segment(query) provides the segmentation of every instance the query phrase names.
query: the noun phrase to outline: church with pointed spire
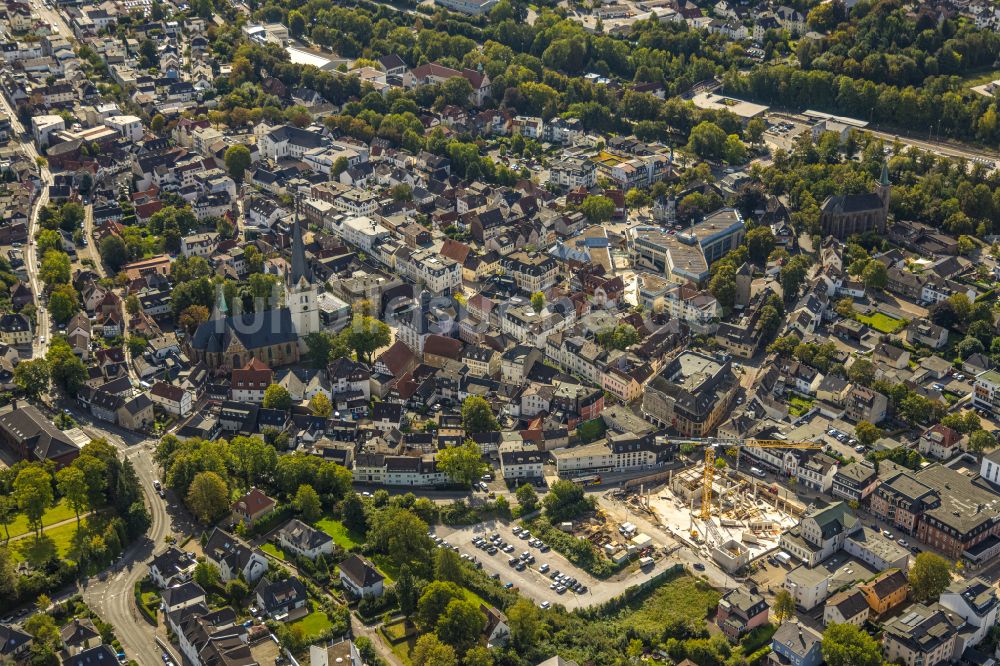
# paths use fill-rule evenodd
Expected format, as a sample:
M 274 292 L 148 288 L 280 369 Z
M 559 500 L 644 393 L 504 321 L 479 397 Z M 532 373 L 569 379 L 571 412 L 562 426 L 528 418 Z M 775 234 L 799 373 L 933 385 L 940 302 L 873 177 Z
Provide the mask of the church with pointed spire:
M 298 363 L 306 348 L 304 338 L 310 333 L 320 331 L 319 289 L 307 264 L 300 222 L 297 213 L 292 228 L 291 263 L 284 280 L 282 302 L 276 307 L 250 313 L 241 312 L 237 301 L 230 310 L 222 288 L 218 286 L 210 319 L 199 326 L 186 344 L 193 361 L 204 361 L 208 368 L 229 371 L 242 367 L 255 358 L 271 368 Z
M 887 163 L 884 162 L 875 192 L 828 196 L 821 205 L 820 223 L 823 237 L 832 236 L 839 239 L 846 239 L 853 235 L 873 231 L 885 233 L 891 193 L 891 185 L 889 179 Z

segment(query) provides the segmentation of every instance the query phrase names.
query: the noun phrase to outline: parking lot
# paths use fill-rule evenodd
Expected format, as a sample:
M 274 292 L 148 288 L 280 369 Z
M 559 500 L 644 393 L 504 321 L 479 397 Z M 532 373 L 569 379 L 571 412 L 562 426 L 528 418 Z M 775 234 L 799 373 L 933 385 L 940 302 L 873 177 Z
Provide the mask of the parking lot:
M 457 528 L 438 526 L 433 531 L 451 545 L 458 547 L 460 553 L 471 556 L 482 563 L 483 569 L 487 574 L 497 574 L 503 583 L 510 583 L 524 595 L 541 605 L 547 602 L 552 605 L 561 604 L 569 609 L 585 607 L 603 603 L 619 595 L 629 587 L 636 585 L 662 571 L 669 565 L 662 557 L 656 564 L 643 570 L 637 569 L 607 580 L 599 580 L 572 564 L 562 555 L 554 550 L 542 553 L 540 548 L 527 545 L 532 537 L 520 538 L 512 532 L 515 526 L 502 521 L 488 521 L 472 526 Z M 587 588 L 582 594 L 567 590 L 561 593 L 552 588 L 554 581 L 549 577 L 556 571 L 568 575 Z M 498 533 L 502 541 L 513 548 L 509 553 L 499 549 L 493 555 L 476 547 L 472 541 L 478 537 L 487 538 Z M 519 557 L 526 551 L 535 559 L 520 572 L 508 564 L 509 559 Z M 544 574 L 538 570 L 545 565 L 549 567 Z

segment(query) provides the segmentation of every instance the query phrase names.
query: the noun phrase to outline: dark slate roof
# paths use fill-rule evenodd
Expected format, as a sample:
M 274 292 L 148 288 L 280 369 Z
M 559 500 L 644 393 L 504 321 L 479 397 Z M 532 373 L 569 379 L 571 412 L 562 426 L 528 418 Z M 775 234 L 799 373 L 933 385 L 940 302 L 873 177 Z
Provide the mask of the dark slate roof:
M 822 212 L 839 213 L 852 213 L 869 211 L 882 210 L 883 206 L 882 201 L 877 194 L 871 193 L 861 193 L 863 194 L 840 195 L 829 196 L 824 202 L 822 206 Z
M 333 540 L 329 535 L 308 525 L 297 519 L 293 519 L 284 527 L 280 530 L 279 535 L 284 537 L 285 540 L 296 545 L 303 550 L 309 550 L 320 547 Z
M 297 343 L 298 337 L 294 329 L 290 312 L 286 307 L 257 313 L 246 313 L 241 315 L 211 320 L 200 325 L 192 338 L 192 347 L 202 352 L 224 352 L 234 335 L 247 350 L 253 350 L 280 344 Z
M 380 573 L 368 562 L 356 554 L 352 554 L 340 564 L 340 569 L 342 573 L 350 578 L 357 586 L 362 588 L 369 587 L 376 584 L 380 581 L 384 580 L 384 576 Z
M 15 627 L 5 624 L 0 624 L 0 652 L 0 656 L 13 654 L 18 648 L 32 640 L 32 636 Z

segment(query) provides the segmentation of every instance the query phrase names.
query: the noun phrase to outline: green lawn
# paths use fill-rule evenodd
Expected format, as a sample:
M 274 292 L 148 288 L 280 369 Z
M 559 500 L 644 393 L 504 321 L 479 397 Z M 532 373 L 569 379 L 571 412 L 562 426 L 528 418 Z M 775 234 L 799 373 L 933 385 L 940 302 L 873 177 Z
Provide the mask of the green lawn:
M 375 564 L 376 568 L 385 578 L 385 583 L 389 584 L 395 581 L 399 575 L 399 567 L 386 556 L 382 555 L 374 555 L 371 562 Z
M 324 518 L 316 523 L 316 527 L 326 533 L 333 538 L 336 545 L 346 550 L 357 546 L 364 541 L 364 537 L 347 529 L 340 521 L 329 518 Z
M 25 561 L 36 566 L 45 563 L 53 557 L 64 559 L 73 559 L 76 550 L 77 538 L 77 524 L 73 522 L 45 530 L 40 538 L 36 540 L 35 536 L 28 536 L 12 543 L 11 551 L 16 562 Z
M 318 608 L 318 604 L 314 601 L 311 601 L 312 607 L 312 612 L 300 619 L 292 623 L 292 625 L 301 628 L 304 638 L 308 641 L 310 637 L 319 636 L 331 629 L 333 625 L 326 612 Z
M 46 511 L 42 519 L 43 527 L 70 519 L 75 517 L 75 512 L 67 506 L 64 500 L 60 500 L 56 505 Z M 31 530 L 28 525 L 27 518 L 23 515 L 18 515 L 14 521 L 7 528 L 11 538 L 29 533 Z
M 272 543 L 268 542 L 261 546 L 261 550 L 283 561 L 286 559 L 286 558 L 282 550 Z
M 893 333 L 903 326 L 903 321 L 880 312 L 876 312 L 870 315 L 865 315 L 859 314 L 857 317 L 858 321 L 865 324 L 878 331 L 884 333 Z

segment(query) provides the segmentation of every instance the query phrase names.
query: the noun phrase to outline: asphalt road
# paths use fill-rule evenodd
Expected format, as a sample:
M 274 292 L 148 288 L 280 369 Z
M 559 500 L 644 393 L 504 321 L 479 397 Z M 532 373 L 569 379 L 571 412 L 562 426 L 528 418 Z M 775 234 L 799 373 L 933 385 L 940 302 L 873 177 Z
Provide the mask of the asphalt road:
M 150 511 L 152 523 L 148 533 L 128 547 L 105 580 L 92 579 L 84 590 L 84 598 L 88 605 L 106 621 L 112 624 L 127 656 L 143 665 L 161 663 L 162 648 L 155 642 L 155 628 L 143 619 L 135 607 L 133 590 L 135 583 L 145 577 L 148 571 L 148 561 L 154 555 L 166 549 L 165 537 L 172 532 L 173 519 L 168 510 L 167 502 L 154 491 L 153 482 L 157 477 L 159 469 L 152 457 L 153 439 L 133 446 L 124 446 L 119 437 L 108 437 L 109 441 L 121 442 L 118 446 L 132 463 L 141 481 L 146 503 Z M 171 647 L 172 656 L 176 664 L 183 663 Z
M 48 203 L 49 186 L 53 181 L 52 175 L 46 165 L 39 170 L 42 188 L 36 199 L 29 217 L 28 234 L 28 244 L 24 252 L 25 268 L 29 278 L 29 285 L 35 296 L 37 311 L 37 321 L 32 350 L 32 357 L 44 355 L 49 339 L 49 324 L 48 311 L 40 304 L 41 284 L 37 277 L 38 263 L 33 242 L 40 210 Z M 36 160 L 39 156 L 33 142 L 26 136 L 25 129 L 5 95 L 0 94 L 0 108 L 6 113 L 17 136 L 21 138 L 20 144 L 23 151 L 31 160 Z M 41 342 L 41 337 L 45 337 L 45 343 Z

